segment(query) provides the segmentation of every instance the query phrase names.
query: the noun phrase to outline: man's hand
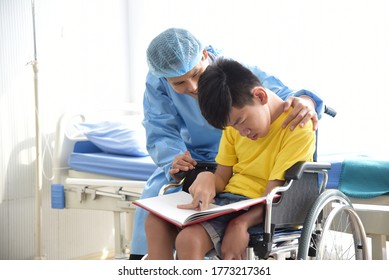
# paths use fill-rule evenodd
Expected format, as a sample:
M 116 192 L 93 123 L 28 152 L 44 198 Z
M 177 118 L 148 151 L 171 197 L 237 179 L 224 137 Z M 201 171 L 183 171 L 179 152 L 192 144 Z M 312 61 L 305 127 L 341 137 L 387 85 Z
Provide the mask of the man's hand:
M 315 110 L 315 105 L 312 99 L 307 96 L 296 97 L 290 96 L 284 103 L 284 112 L 288 111 L 292 106 L 293 109 L 286 119 L 283 124 L 283 128 L 287 127 L 289 123 L 292 131 L 298 124 L 302 127 L 311 119 L 313 123 L 313 129 L 316 130 L 318 126 L 318 118 L 317 114 Z
M 177 181 L 180 179 L 175 175 L 175 174 L 181 171 L 186 171 L 194 169 L 197 162 L 193 159 L 192 158 L 189 151 L 185 151 L 184 154 L 177 155 L 173 161 L 169 172 L 173 179 Z

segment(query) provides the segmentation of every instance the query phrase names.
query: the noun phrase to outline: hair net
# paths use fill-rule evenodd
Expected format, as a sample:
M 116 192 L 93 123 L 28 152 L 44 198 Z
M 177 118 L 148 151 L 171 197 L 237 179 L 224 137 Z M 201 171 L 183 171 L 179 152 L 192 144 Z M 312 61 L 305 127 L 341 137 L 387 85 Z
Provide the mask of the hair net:
M 170 28 L 160 34 L 151 41 L 147 50 L 147 62 L 150 70 L 155 76 L 168 78 L 182 76 L 192 69 L 200 60 L 202 56 L 202 52 L 204 48 L 201 42 L 188 31 L 183 29 L 174 28 Z

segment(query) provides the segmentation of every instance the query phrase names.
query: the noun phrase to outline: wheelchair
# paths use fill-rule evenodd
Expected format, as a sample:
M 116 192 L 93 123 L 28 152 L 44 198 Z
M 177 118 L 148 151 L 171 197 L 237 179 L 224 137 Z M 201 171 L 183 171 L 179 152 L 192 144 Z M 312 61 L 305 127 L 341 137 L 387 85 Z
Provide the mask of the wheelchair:
M 329 260 L 367 260 L 371 259 L 364 227 L 348 197 L 338 190 L 334 189 L 326 189 L 328 178 L 328 171 L 331 167 L 331 163 L 315 162 L 298 162 L 285 172 L 285 185 L 274 188 L 266 197 L 265 214 L 263 225 L 263 232 L 251 233 L 246 255 L 248 260 L 259 259 Z M 213 162 L 198 162 L 195 169 L 185 172 L 176 173 L 177 177 L 181 177 L 180 182 L 165 185 L 160 191 L 160 195 L 164 194 L 169 188 L 180 187 L 187 192 L 189 188 L 199 173 L 205 171 L 215 172 L 217 164 Z M 334 117 L 337 111 L 325 105 L 324 113 Z M 282 195 L 273 203 L 276 195 Z M 213 256 L 209 258 L 219 258 Z
M 287 259 L 310 260 L 365 260 L 370 258 L 365 231 L 362 223 L 348 198 L 340 190 L 331 189 L 325 190 L 328 178 L 327 172 L 331 167 L 331 163 L 309 162 L 298 162 L 285 172 L 285 182 L 283 186 L 276 187 L 268 195 L 266 199 L 266 208 L 262 232 L 250 234 L 250 239 L 246 254 L 248 260 L 259 259 Z M 217 163 L 199 162 L 195 169 L 179 174 L 183 177 L 179 183 L 167 184 L 160 191 L 161 196 L 169 189 L 179 187 L 186 192 L 198 174 L 204 171 L 215 172 Z M 281 195 L 277 202 L 273 202 L 276 195 Z M 219 256 L 212 256 L 213 260 Z

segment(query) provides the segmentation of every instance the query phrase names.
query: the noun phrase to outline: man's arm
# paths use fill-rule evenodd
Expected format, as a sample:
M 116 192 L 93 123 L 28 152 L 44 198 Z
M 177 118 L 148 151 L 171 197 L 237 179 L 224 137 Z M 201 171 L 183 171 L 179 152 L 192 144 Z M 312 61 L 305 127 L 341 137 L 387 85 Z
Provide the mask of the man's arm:
M 323 100 L 317 95 L 309 91 L 304 89 L 296 91 L 293 91 L 283 84 L 279 79 L 274 76 L 268 74 L 257 67 L 249 67 L 253 72 L 260 80 L 264 87 L 268 88 L 275 93 L 281 98 L 286 101 L 285 110 L 292 106 L 293 107 L 292 116 L 296 117 L 293 119 L 287 119 L 285 123 L 284 122 L 285 127 L 291 122 L 291 127 L 295 128 L 298 124 L 303 126 L 307 123 L 309 119 L 312 119 L 314 125 L 314 129 L 317 129 L 318 121 L 321 117 L 324 107 Z
M 183 154 L 187 149 L 185 144 L 180 134 L 180 129 L 182 125 L 182 120 L 179 116 L 171 98 L 167 95 L 166 90 L 161 81 L 149 73 L 146 82 L 146 88 L 143 101 L 144 117 L 143 124 L 146 131 L 147 149 L 154 162 L 160 167 L 165 169 L 166 178 L 170 178 L 169 170 L 174 157 L 179 154 Z

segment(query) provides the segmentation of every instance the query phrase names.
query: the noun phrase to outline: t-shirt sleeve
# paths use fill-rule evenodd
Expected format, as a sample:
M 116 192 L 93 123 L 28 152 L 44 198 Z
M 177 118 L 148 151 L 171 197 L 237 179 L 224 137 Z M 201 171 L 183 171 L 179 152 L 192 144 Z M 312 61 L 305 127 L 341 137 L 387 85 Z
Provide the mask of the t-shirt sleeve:
M 218 153 L 215 160 L 218 164 L 226 166 L 234 166 L 237 162 L 238 161 L 235 148 L 235 135 L 234 131 L 232 127 L 227 127 L 222 131 L 222 136 L 220 141 Z
M 312 161 L 315 148 L 315 143 L 316 135 L 313 129 L 312 122 L 308 122 L 303 128 L 298 126 L 292 131 L 288 130 L 280 150 L 277 156 L 273 167 L 270 174 L 269 180 L 284 180 L 284 172 L 296 163 L 300 161 Z

